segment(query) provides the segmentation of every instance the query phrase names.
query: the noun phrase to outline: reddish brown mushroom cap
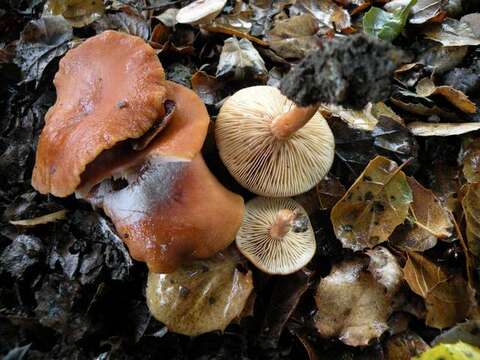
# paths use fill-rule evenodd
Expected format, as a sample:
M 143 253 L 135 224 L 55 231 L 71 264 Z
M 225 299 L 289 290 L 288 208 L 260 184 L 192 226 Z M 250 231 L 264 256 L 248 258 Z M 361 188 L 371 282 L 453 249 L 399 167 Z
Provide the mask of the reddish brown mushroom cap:
M 48 112 L 45 119 L 45 126 L 40 137 L 36 157 L 36 162 L 32 177 L 32 184 L 40 193 L 51 193 L 57 196 L 66 196 L 74 192 L 81 181 L 81 175 L 87 166 L 102 152 L 127 139 L 141 137 L 164 113 L 164 102 L 166 98 L 166 90 L 163 84 L 164 74 L 163 69 L 153 49 L 140 38 L 115 31 L 106 31 L 87 40 L 77 47 L 69 51 L 61 61 L 54 81 L 57 91 L 57 102 Z
M 113 190 L 110 182 L 104 182 L 93 195 L 98 203 L 102 204 L 105 212 L 112 220 L 128 247 L 132 258 L 147 263 L 150 271 L 167 273 L 173 271 L 180 265 L 189 259 L 208 258 L 228 246 L 234 239 L 242 220 L 244 206 L 242 198 L 224 188 L 210 172 L 200 154 L 191 160 L 162 156 L 154 156 L 140 169 L 140 175 L 129 180 L 129 185 L 118 191 Z

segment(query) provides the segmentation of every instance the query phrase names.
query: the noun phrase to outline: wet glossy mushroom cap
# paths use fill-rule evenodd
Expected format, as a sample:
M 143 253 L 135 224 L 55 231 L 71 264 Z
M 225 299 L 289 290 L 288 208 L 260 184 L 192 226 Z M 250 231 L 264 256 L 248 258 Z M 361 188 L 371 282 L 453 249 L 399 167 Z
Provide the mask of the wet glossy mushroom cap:
M 179 10 L 176 16 L 176 19 L 178 23 L 195 25 L 199 24 L 203 24 L 211 22 L 222 10 L 227 2 L 227 0 L 197 0 L 184 7 Z
M 32 177 L 32 184 L 40 193 L 49 193 L 59 196 L 67 196 L 75 191 L 81 180 L 81 175 L 87 166 L 102 152 L 127 139 L 140 137 L 152 127 L 164 115 L 164 102 L 166 98 L 166 89 L 162 84 L 164 77 L 164 71 L 153 49 L 140 38 L 123 33 L 112 31 L 106 31 L 87 40 L 77 47 L 69 51 L 61 61 L 54 81 L 57 91 L 57 101 L 49 110 L 45 118 L 45 126 L 41 134 L 37 148 L 36 161 Z
M 242 198 L 224 188 L 210 172 L 200 154 L 192 160 L 165 156 L 154 156 L 149 158 L 148 162 L 135 169 L 130 169 L 127 174 L 128 185 L 120 190 L 115 190 L 115 183 L 105 181 L 92 193 L 92 201 L 103 207 L 104 211 L 112 220 L 118 232 L 128 246 L 130 254 L 134 259 L 146 262 L 151 272 L 169 273 L 173 271 L 183 263 L 189 260 L 209 257 L 228 246 L 234 239 L 242 220 L 244 207 Z
M 280 197 L 293 196 L 307 191 L 315 186 L 329 171 L 334 158 L 334 140 L 333 135 L 326 121 L 315 108 L 296 108 L 295 104 L 282 95 L 278 89 L 270 86 L 256 86 L 240 90 L 228 99 L 221 108 L 215 124 L 215 135 L 221 158 L 228 170 L 242 186 L 259 195 Z
M 239 250 L 257 267 L 266 273 L 283 275 L 292 273 L 300 269 L 310 261 L 316 250 L 314 231 L 305 211 L 295 200 L 288 198 L 270 198 L 258 197 L 251 200 L 246 204 L 244 218 L 236 237 L 236 243 Z

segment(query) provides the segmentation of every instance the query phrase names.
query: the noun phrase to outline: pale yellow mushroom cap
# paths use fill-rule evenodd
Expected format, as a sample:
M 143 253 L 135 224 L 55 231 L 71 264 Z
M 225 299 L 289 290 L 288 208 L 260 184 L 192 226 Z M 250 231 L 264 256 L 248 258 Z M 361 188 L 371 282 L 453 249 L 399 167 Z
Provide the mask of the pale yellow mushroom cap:
M 334 156 L 334 137 L 326 121 L 318 111 L 309 122 L 286 139 L 279 139 L 272 134 L 271 123 L 277 117 L 291 110 L 296 105 L 287 98 L 276 88 L 269 86 L 255 86 L 240 90 L 228 99 L 222 107 L 216 121 L 215 130 L 216 139 L 222 161 L 235 179 L 247 189 L 259 195 L 277 197 L 284 197 L 298 195 L 311 189 L 326 175 L 332 164 Z
M 286 275 L 299 270 L 311 260 L 316 250 L 315 235 L 309 219 L 304 208 L 291 198 L 273 198 L 257 197 L 247 202 L 242 224 L 236 236 L 236 244 L 241 253 L 247 258 L 258 268 L 266 273 Z M 293 228 L 286 232 L 281 240 L 272 236 L 272 227 L 278 220 L 279 211 L 290 210 L 303 217 L 305 221 L 305 230 L 300 232 L 295 232 Z

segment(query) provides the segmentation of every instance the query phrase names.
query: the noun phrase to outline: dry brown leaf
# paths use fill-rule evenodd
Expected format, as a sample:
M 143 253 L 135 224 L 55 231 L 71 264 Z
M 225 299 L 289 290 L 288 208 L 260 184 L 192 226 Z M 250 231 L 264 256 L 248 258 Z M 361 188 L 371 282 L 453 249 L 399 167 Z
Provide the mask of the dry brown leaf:
M 438 266 L 423 255 L 413 252 L 409 252 L 407 261 L 403 270 L 404 274 L 404 278 L 412 291 L 424 298 L 426 298 L 431 291 L 439 284 L 448 280 L 448 275 Z
M 466 113 L 472 114 L 476 112 L 476 107 L 475 103 L 470 100 L 463 92 L 457 90 L 450 86 L 435 86 L 434 82 L 429 78 L 422 78 L 418 83 L 416 87 L 416 91 L 418 95 L 426 97 L 433 95 L 441 95 L 452 104 L 462 111 Z
M 377 338 L 388 328 L 387 320 L 393 310 L 391 295 L 387 294 L 383 285 L 376 281 L 373 275 L 366 270 L 366 262 L 362 259 L 357 259 L 346 260 L 338 264 L 334 265 L 329 275 L 321 280 L 315 296 L 318 311 L 315 317 L 315 324 L 320 334 L 327 337 L 337 337 L 346 344 L 352 346 L 365 346 L 373 339 Z
M 364 171 L 343 197 L 332 210 L 331 219 L 336 236 L 342 243 L 345 248 L 349 248 L 355 251 L 371 248 L 387 240 L 396 227 L 405 221 L 412 198 L 412 192 L 404 174 L 396 163 L 382 156 L 378 156 L 367 165 Z
M 409 223 L 401 226 L 395 231 L 391 239 L 394 245 L 406 250 L 415 251 L 424 251 L 435 246 L 438 238 L 445 238 L 451 236 L 453 227 L 450 214 L 444 207 L 436 197 L 431 190 L 426 189 L 413 178 L 409 177 L 407 180 L 412 190 L 413 196 L 413 201 L 410 207 L 410 214 Z
M 327 174 L 321 182 L 316 186 L 315 190 L 320 208 L 322 210 L 330 210 L 335 204 L 345 193 L 346 189 L 336 177 Z
M 430 348 L 426 342 L 418 335 L 415 333 L 410 331 L 406 331 L 392 337 L 388 339 L 385 345 L 386 360 L 410 360 L 414 356 L 418 355 L 422 353 Z
M 388 106 L 383 102 L 379 102 L 374 104 L 373 105 L 371 111 L 372 115 L 376 117 L 377 119 L 382 116 L 387 117 L 395 121 L 404 126 L 405 124 L 403 119 L 397 114 Z
M 459 135 L 479 130 L 480 128 L 480 123 L 476 122 L 468 123 L 431 123 L 415 121 L 408 124 L 407 126 L 414 135 L 419 136 L 450 136 Z
M 297 0 L 292 8 L 301 13 L 308 13 L 315 17 L 321 24 L 335 30 L 340 31 L 347 29 L 351 27 L 351 21 L 349 13 L 344 9 L 331 0 L 324 0 L 320 1 L 314 0 Z
M 170 331 L 192 336 L 216 330 L 224 330 L 227 325 L 242 312 L 253 288 L 251 272 L 243 273 L 236 268 L 239 261 L 238 255 L 230 250 L 208 259 L 196 261 L 169 274 L 149 273 L 147 291 L 147 304 L 153 316 L 165 324 Z
M 289 58 L 296 59 L 303 58 L 307 52 L 318 47 L 318 39 L 315 35 L 318 30 L 318 26 L 317 22 L 313 16 L 308 14 L 296 16 L 283 20 L 277 21 L 275 25 L 268 33 L 266 38 L 271 48 L 279 55 L 284 58 Z
M 432 100 L 414 93 L 407 90 L 401 90 L 390 99 L 393 104 L 401 109 L 413 114 L 425 116 L 430 116 L 434 115 L 439 117 L 443 120 L 448 121 L 455 121 L 458 119 L 458 115 L 454 112 L 447 110 L 436 105 Z
M 65 219 L 68 210 L 61 210 L 53 213 L 48 214 L 34 218 L 30 219 L 15 220 L 9 221 L 11 225 L 26 227 L 31 227 L 50 223 Z
M 480 183 L 476 183 L 468 184 L 466 192 L 463 198 L 462 203 L 463 208 L 466 222 L 466 232 L 467 244 L 469 249 L 474 255 L 479 256 L 480 254 Z
M 443 46 L 473 46 L 480 45 L 480 37 L 475 34 L 473 30 L 467 22 L 463 22 L 452 18 L 447 18 L 440 24 L 428 28 L 424 33 L 426 38 L 442 43 Z

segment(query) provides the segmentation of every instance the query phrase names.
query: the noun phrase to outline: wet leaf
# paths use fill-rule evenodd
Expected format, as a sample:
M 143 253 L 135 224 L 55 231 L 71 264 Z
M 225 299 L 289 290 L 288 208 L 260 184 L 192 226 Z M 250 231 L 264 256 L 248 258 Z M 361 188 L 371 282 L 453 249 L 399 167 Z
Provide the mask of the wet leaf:
M 413 359 L 416 360 L 430 360 L 434 359 L 455 360 L 467 360 L 480 358 L 480 349 L 468 344 L 461 342 L 454 344 L 440 344 L 418 356 Z
M 138 13 L 132 8 L 124 6 L 123 11 L 106 15 L 92 25 L 98 34 L 106 30 L 115 30 L 123 32 L 143 38 L 144 40 L 148 40 L 150 36 L 150 28 L 144 17 Z
M 443 9 L 445 8 L 448 3 L 448 0 L 418 0 L 417 2 L 411 9 L 409 22 L 413 24 L 422 24 L 429 21 L 434 19 L 444 13 Z M 393 12 L 404 6 L 409 0 L 394 0 L 387 3 L 384 8 L 389 12 Z
M 266 38 L 270 47 L 279 55 L 284 58 L 295 59 L 303 58 L 309 51 L 318 47 L 318 39 L 316 36 L 318 29 L 318 24 L 314 17 L 308 14 L 305 14 L 278 21 L 276 22 L 274 27 L 267 34 Z
M 220 57 L 219 63 L 217 69 L 216 76 L 218 77 L 230 74 L 236 79 L 241 80 L 249 77 L 258 78 L 262 78 L 266 77 L 268 73 L 263 60 L 258 52 L 249 40 L 245 39 L 241 39 L 240 41 L 233 37 L 232 37 L 225 40 Z
M 147 292 L 147 304 L 154 317 L 163 322 L 170 331 L 192 336 L 216 330 L 224 330 L 231 321 L 241 313 L 253 288 L 251 272 L 242 273 L 236 267 L 239 262 L 238 255 L 227 251 L 207 260 L 198 260 L 170 274 L 163 274 L 149 273 Z
M 403 270 L 405 279 L 412 291 L 424 298 L 426 298 L 433 289 L 440 284 L 448 280 L 448 276 L 443 269 L 438 266 L 423 255 L 414 252 L 410 252 L 407 261 Z
M 329 104 L 323 104 L 321 108 L 322 113 L 325 113 L 329 116 L 335 116 L 340 118 L 348 124 L 350 128 L 355 129 L 371 131 L 374 129 L 378 122 L 377 117 L 372 114 L 372 105 L 370 102 L 364 109 L 360 110 L 355 110 L 347 109 L 339 105 Z
M 446 238 L 452 235 L 453 225 L 449 213 L 431 191 L 425 188 L 413 178 L 409 177 L 407 180 L 412 190 L 413 197 L 413 201 L 410 206 L 409 219 L 408 223 L 399 227 L 394 233 L 391 239 L 394 245 L 407 250 L 414 251 L 425 251 L 435 246 L 438 239 Z
M 417 0 L 410 0 L 405 6 L 393 13 L 390 13 L 377 7 L 373 7 L 363 16 L 363 28 L 366 33 L 387 41 L 392 41 L 402 32 L 407 22 L 411 8 L 416 4 Z
M 468 247 L 469 249 L 474 255 L 479 256 L 480 254 L 480 183 L 473 183 L 467 185 L 466 192 L 462 200 L 462 204 L 464 212 L 466 224 L 466 235 Z
M 340 31 L 351 27 L 351 23 L 350 14 L 343 8 L 331 0 L 316 1 L 314 0 L 297 0 L 293 8 L 297 11 L 303 13 L 308 13 L 315 17 L 321 24 L 335 30 Z
M 26 356 L 29 350 L 30 350 L 31 344 L 28 344 L 28 345 L 17 347 L 9 351 L 3 358 L 3 360 L 21 360 L 26 359 Z
M 365 270 L 366 265 L 363 259 L 346 260 L 333 266 L 329 275 L 321 280 L 315 296 L 318 311 L 315 317 L 315 325 L 322 336 L 337 337 L 346 344 L 352 346 L 365 346 L 372 340 L 379 337 L 388 328 L 387 320 L 392 312 L 392 303 L 390 295 L 386 294 L 384 286 L 375 280 L 374 276 L 369 272 Z
M 422 96 L 427 97 L 434 95 L 441 95 L 448 101 L 462 111 L 471 114 L 476 112 L 476 107 L 475 103 L 470 100 L 464 93 L 449 86 L 436 86 L 432 80 L 428 78 L 424 78 L 419 81 L 416 87 L 416 91 L 418 95 Z
M 213 76 L 211 76 L 206 73 L 202 71 L 198 71 L 192 76 L 191 81 L 192 88 L 201 98 L 205 104 L 210 105 L 215 105 L 223 99 L 222 92 L 223 87 L 224 89 L 224 83 Z
M 344 196 L 346 189 L 336 177 L 327 174 L 321 182 L 316 186 L 315 190 L 320 208 L 322 210 L 329 210 Z
M 476 35 L 468 23 L 451 18 L 447 18 L 440 24 L 433 26 L 426 31 L 425 32 L 425 37 L 432 40 L 439 42 L 444 46 L 473 46 L 480 45 L 480 36 Z
M 450 136 L 459 135 L 479 130 L 480 128 L 480 123 L 432 123 L 415 121 L 408 124 L 407 126 L 412 133 L 416 136 Z
M 332 210 L 331 218 L 336 236 L 342 243 L 344 247 L 357 251 L 372 247 L 387 240 L 396 227 L 404 222 L 408 213 L 409 206 L 413 199 L 412 192 L 404 174 L 395 162 L 381 156 L 377 156 L 367 166 L 357 180 Z
M 48 16 L 31 22 L 26 26 L 22 33 L 16 48 L 16 54 L 15 63 L 21 68 L 25 81 L 34 81 L 39 82 L 45 69 L 53 59 L 63 55 L 69 48 L 69 43 L 73 36 L 73 31 L 71 26 L 62 16 Z
M 48 0 L 44 11 L 53 15 L 61 15 L 74 27 L 82 27 L 88 25 L 98 19 L 101 18 L 105 10 L 104 4 L 102 0 Z
M 388 339 L 385 345 L 386 360 L 410 360 L 414 356 L 418 355 L 429 349 L 428 345 L 420 336 L 415 333 L 410 331 L 407 331 L 396 335 Z
M 18 279 L 22 278 L 27 269 L 40 262 L 41 258 L 45 252 L 45 248 L 42 242 L 38 237 L 31 235 L 19 235 L 15 237 L 10 245 L 6 247 L 0 257 L 0 269 L 9 273 L 15 278 Z
M 475 346 L 480 347 L 480 320 L 470 320 L 466 322 L 458 324 L 452 328 L 442 333 L 435 338 L 432 342 L 433 345 L 444 344 L 453 344 L 461 341 Z
M 480 138 L 476 138 L 467 145 L 463 155 L 463 174 L 468 182 L 471 183 L 480 182 Z

